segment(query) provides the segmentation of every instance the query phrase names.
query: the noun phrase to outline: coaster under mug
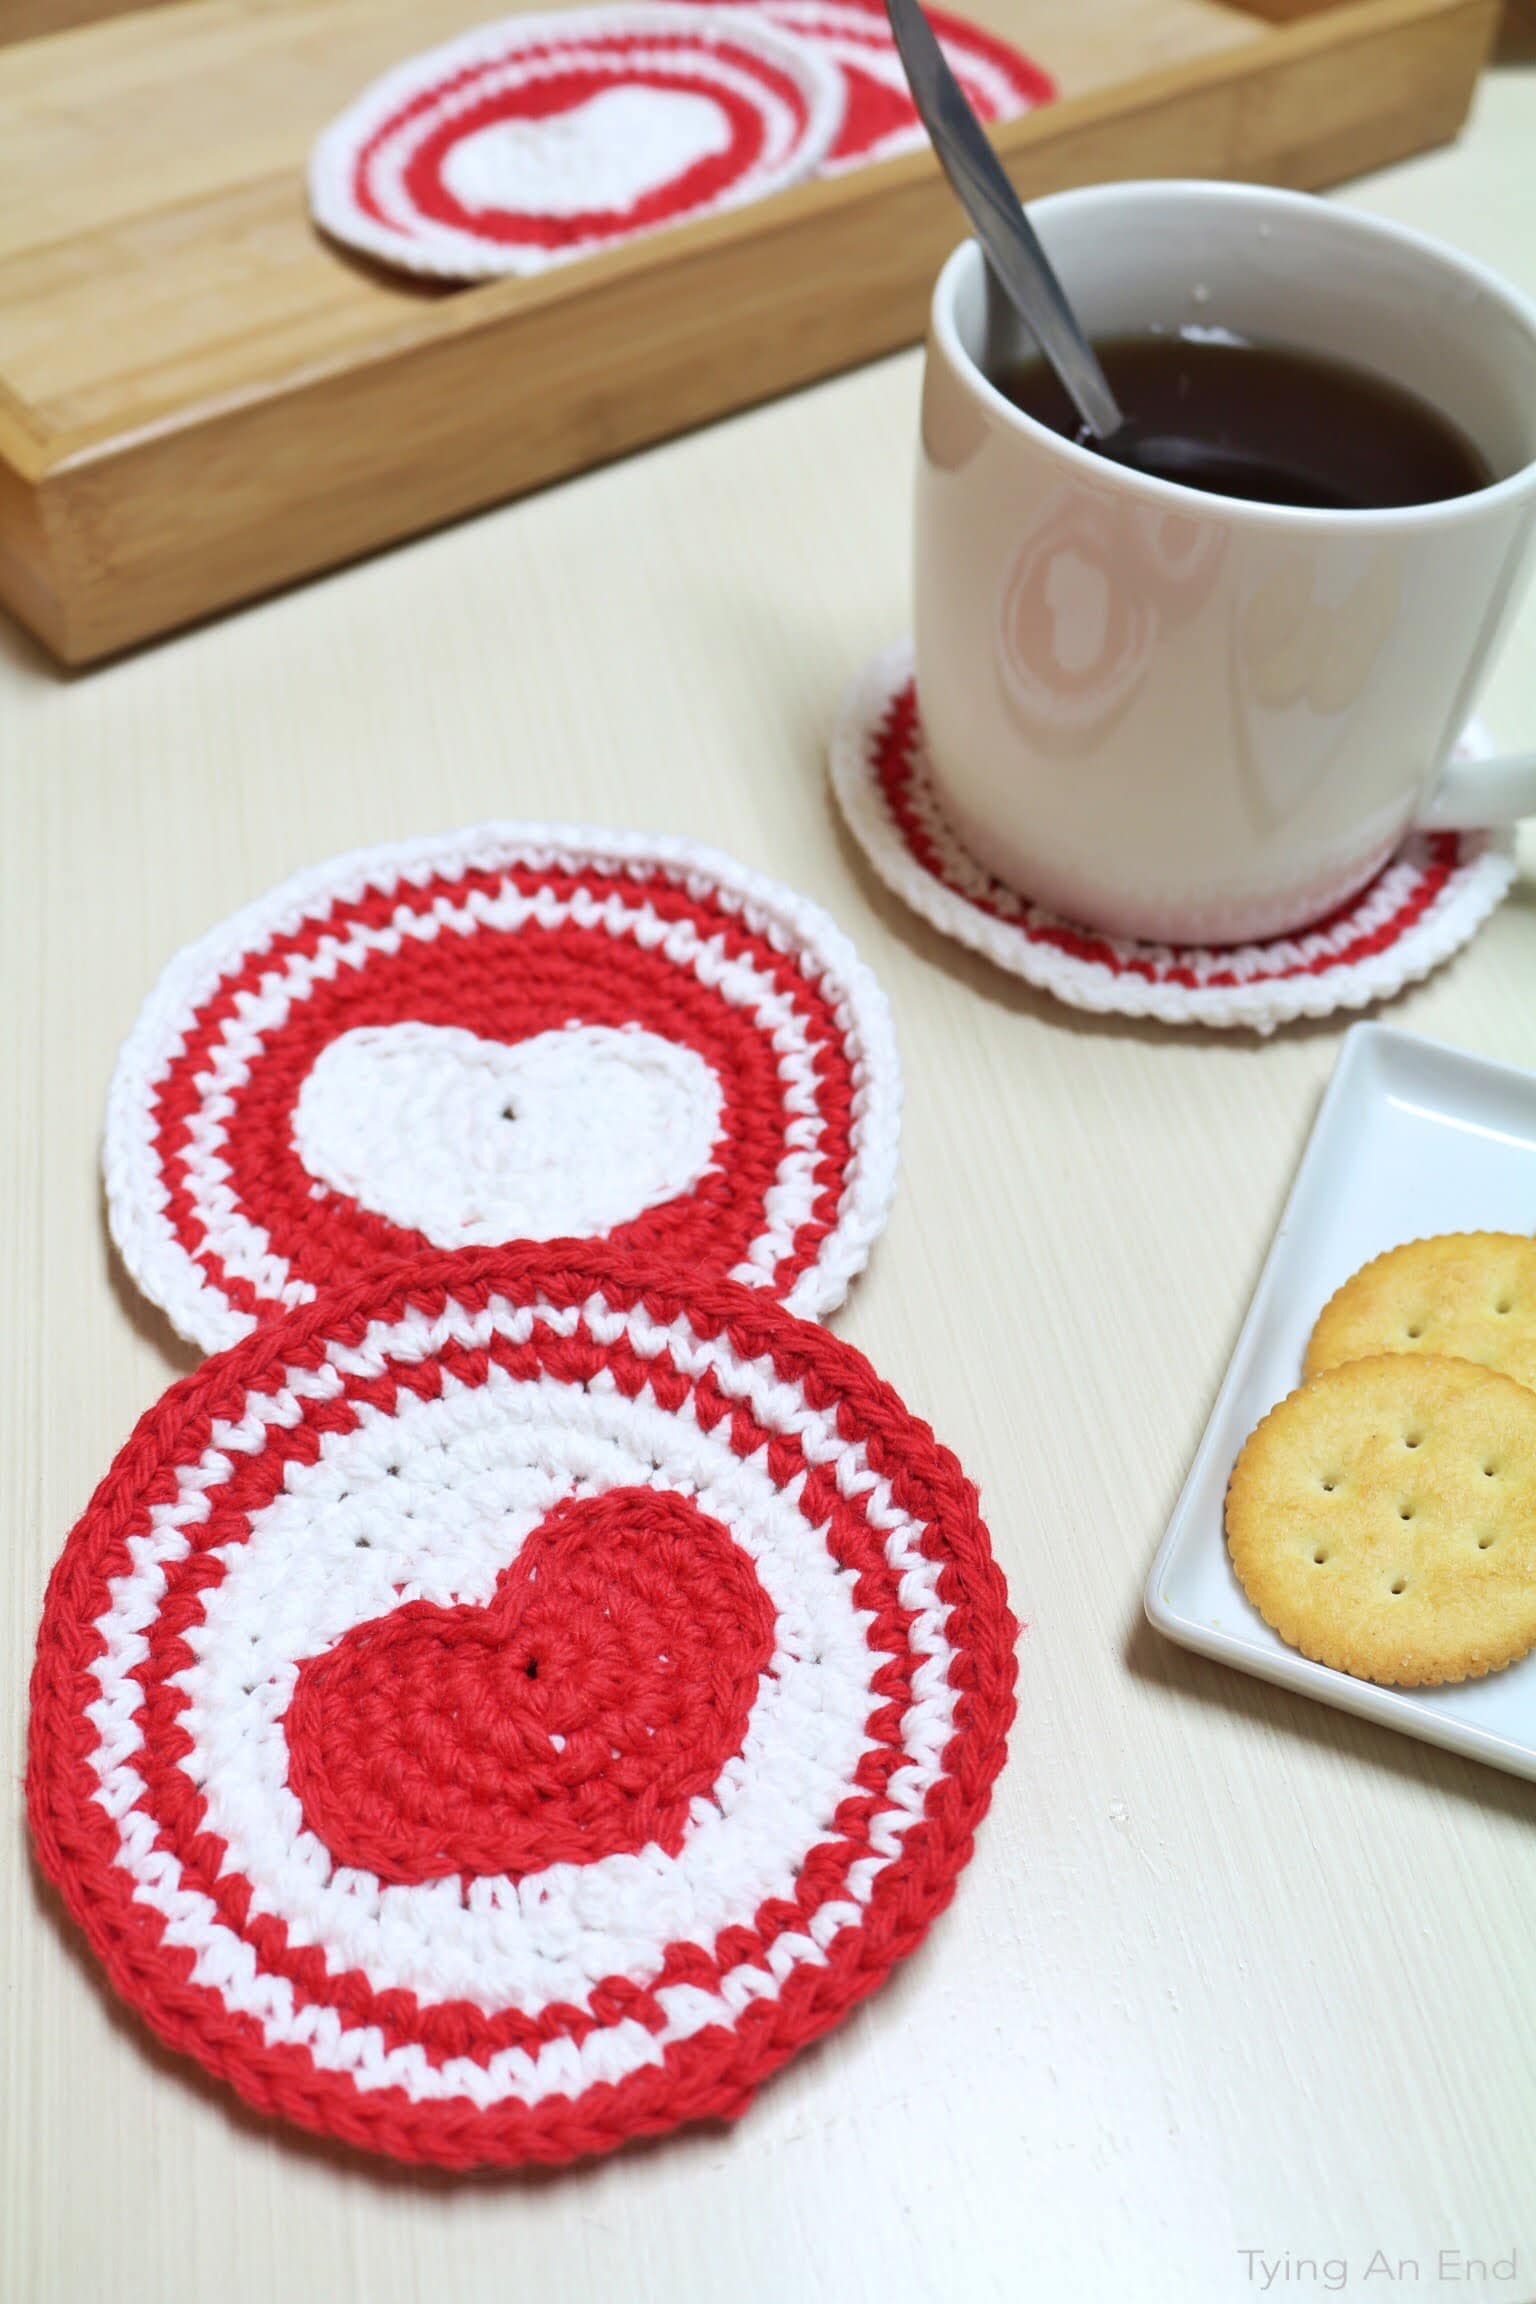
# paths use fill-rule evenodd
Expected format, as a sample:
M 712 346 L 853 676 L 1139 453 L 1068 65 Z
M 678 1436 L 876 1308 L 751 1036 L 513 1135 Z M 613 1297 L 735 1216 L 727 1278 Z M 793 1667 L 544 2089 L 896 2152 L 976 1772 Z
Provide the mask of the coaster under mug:
M 994 877 L 968 853 L 944 817 L 924 745 L 909 643 L 878 656 L 855 682 L 831 745 L 829 774 L 848 827 L 884 884 L 933 926 L 1015 976 L 1075 1007 L 1174 1024 L 1270 1031 L 1287 1021 L 1365 1007 L 1420 979 L 1468 941 L 1505 895 L 1516 872 L 1513 834 L 1413 832 L 1373 883 L 1325 919 L 1288 936 L 1240 946 L 1175 946 L 1111 938 L 1038 905 Z M 1475 725 L 1462 741 L 1471 753 L 1488 749 Z

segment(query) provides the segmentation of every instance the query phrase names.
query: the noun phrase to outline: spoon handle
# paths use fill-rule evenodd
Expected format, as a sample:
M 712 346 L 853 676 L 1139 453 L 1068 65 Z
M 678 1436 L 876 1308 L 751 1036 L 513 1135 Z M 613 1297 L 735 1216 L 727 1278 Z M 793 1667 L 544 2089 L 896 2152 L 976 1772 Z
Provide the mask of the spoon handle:
M 1124 421 L 1095 353 L 1078 326 L 1057 276 L 1016 194 L 946 60 L 918 0 L 885 0 L 886 10 L 914 100 L 941 163 L 1010 301 L 1026 322 L 1092 434 L 1103 439 L 1121 428 Z

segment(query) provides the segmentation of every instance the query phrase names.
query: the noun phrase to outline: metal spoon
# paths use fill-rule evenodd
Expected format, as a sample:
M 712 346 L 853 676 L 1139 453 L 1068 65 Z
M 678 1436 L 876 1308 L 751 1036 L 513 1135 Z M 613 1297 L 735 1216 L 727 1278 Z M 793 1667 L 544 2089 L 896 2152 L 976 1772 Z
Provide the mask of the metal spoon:
M 918 0 L 884 0 L 914 102 L 951 185 L 975 229 L 993 275 L 1038 344 L 1097 444 L 1127 430 L 1124 416 L 1050 262 L 978 120 L 944 56 Z
M 1344 503 L 1333 483 L 1293 466 L 1280 465 L 1259 452 L 1215 440 L 1146 433 L 1123 413 L 1049 259 L 934 35 L 918 0 L 884 0 L 913 98 L 934 149 L 983 246 L 987 287 L 987 366 L 996 374 L 1015 352 L 1019 320 L 1040 348 L 1082 419 L 1092 446 L 1106 457 L 1150 476 L 1215 493 L 1284 504 L 1337 507 Z

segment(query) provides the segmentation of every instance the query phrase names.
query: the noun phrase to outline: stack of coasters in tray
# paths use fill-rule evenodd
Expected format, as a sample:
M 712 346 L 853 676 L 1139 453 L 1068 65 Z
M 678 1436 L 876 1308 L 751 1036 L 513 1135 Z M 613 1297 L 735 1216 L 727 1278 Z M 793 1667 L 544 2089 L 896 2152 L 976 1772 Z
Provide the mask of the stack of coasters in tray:
M 339 241 L 388 264 L 455 280 L 532 273 L 661 228 L 758 199 L 818 173 L 836 173 L 924 142 L 880 0 L 729 0 L 726 6 L 638 2 L 504 19 L 400 65 L 369 89 L 321 135 L 310 161 L 310 197 L 316 221 Z M 1048 76 L 1001 40 L 957 19 L 934 15 L 935 28 L 960 81 L 983 120 L 1011 119 L 1054 95 Z

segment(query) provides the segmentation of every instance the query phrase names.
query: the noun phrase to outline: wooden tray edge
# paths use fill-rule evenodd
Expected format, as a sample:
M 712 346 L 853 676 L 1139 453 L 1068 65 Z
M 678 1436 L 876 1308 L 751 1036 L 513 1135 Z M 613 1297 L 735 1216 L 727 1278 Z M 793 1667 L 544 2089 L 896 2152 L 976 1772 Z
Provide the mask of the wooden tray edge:
M 913 342 L 921 333 L 931 278 L 962 227 L 930 155 L 921 153 L 765 203 L 745 236 L 736 217 L 713 218 L 534 283 L 510 283 L 426 307 L 373 356 L 110 440 L 65 444 L 36 458 L 0 434 L 0 456 L 23 451 L 21 469 L 0 470 L 0 597 L 64 663 L 83 664 L 434 526 Z M 1355 0 L 1232 51 L 1052 107 L 999 130 L 997 146 L 1024 196 L 1108 176 L 1233 175 L 1315 189 L 1453 137 L 1464 118 L 1497 21 L 1497 0 Z M 510 425 L 503 340 L 516 331 L 518 372 L 541 379 L 531 419 Z M 412 467 L 401 471 L 378 445 L 409 436 L 417 443 Z M 714 317 L 725 304 L 738 316 L 737 339 L 722 348 Z

